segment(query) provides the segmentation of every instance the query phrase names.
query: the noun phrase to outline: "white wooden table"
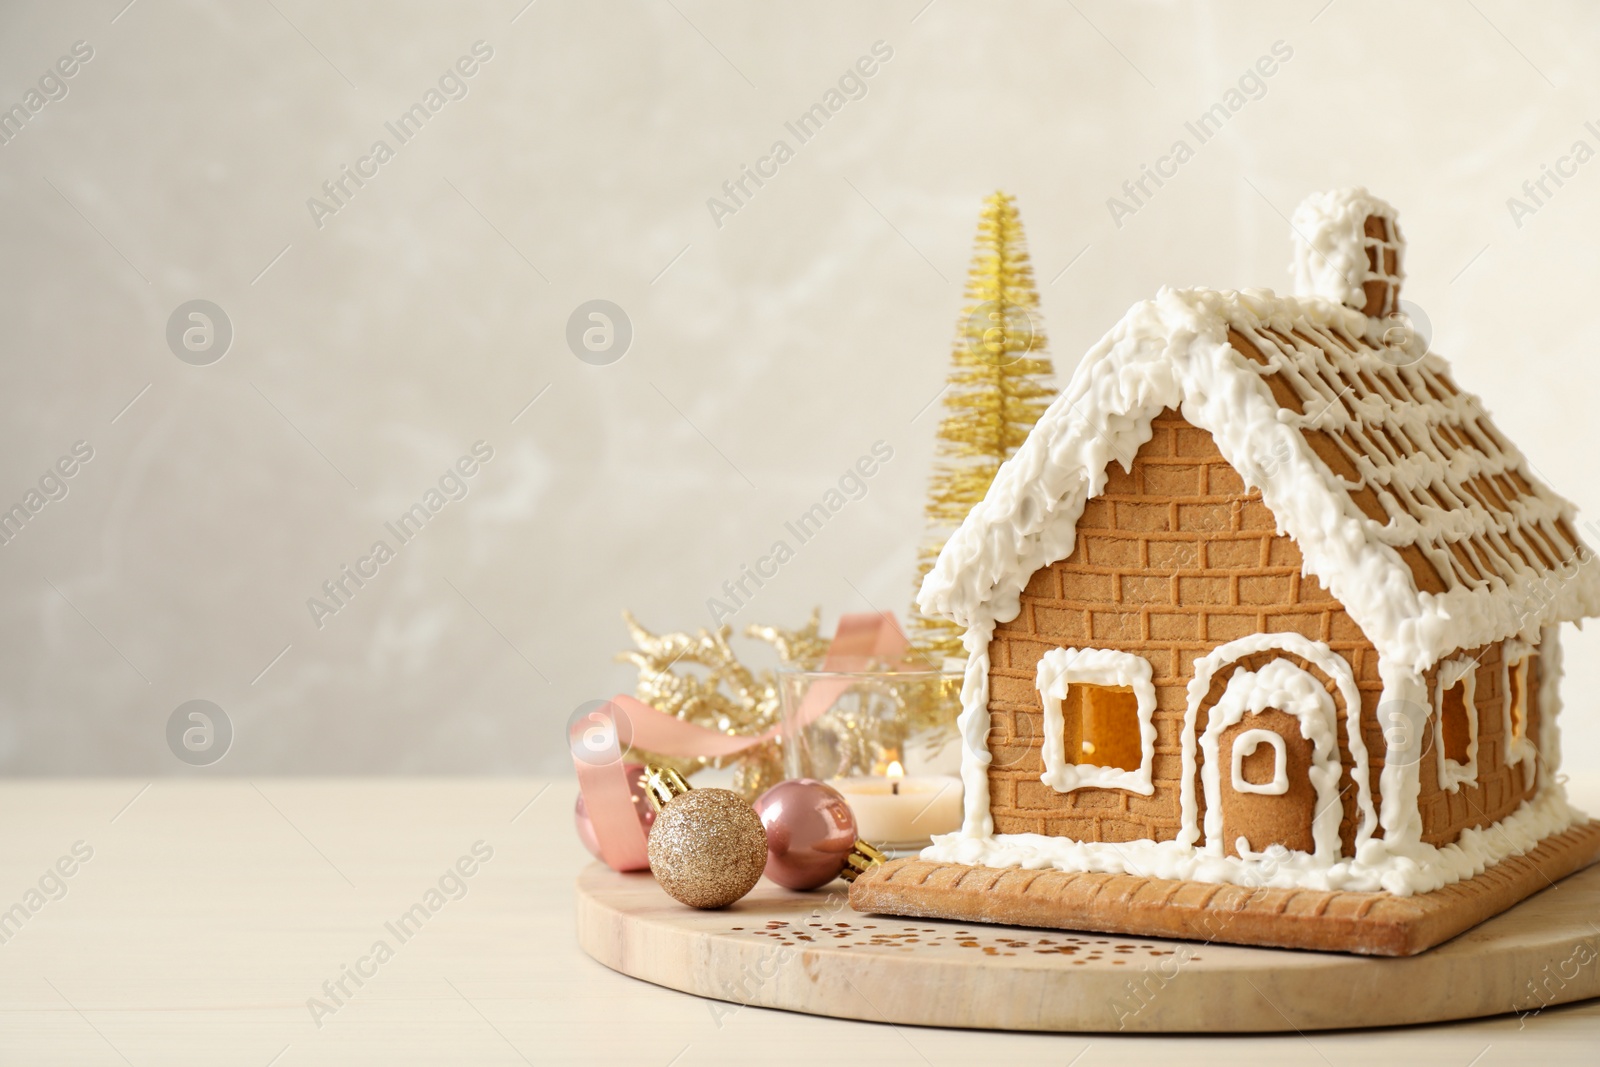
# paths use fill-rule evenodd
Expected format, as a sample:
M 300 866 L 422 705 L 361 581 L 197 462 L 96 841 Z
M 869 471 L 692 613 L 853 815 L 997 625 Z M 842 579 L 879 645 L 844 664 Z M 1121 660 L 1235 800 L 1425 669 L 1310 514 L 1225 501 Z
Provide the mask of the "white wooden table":
M 1246 1039 L 1023 1035 L 891 1027 L 710 1003 L 611 973 L 582 954 L 573 935 L 572 888 L 575 873 L 588 859 L 570 828 L 575 784 L 566 780 L 195 780 L 12 781 L 0 789 L 0 1064 L 269 1065 L 625 1063 L 632 1067 L 765 1063 L 1056 1064 L 1370 1064 L 1449 1065 L 1594 1063 L 1600 1044 L 1600 1002 L 1450 1026 Z M 418 903 L 440 905 L 397 934 L 387 927 Z M 426 897 L 461 860 L 471 877 L 445 877 L 446 896 Z M 1600 788 L 1573 790 L 1590 811 L 1600 809 Z M 358 965 L 367 976 L 343 979 L 347 995 L 323 990 Z M 369 954 L 380 939 L 393 950 L 382 962 Z

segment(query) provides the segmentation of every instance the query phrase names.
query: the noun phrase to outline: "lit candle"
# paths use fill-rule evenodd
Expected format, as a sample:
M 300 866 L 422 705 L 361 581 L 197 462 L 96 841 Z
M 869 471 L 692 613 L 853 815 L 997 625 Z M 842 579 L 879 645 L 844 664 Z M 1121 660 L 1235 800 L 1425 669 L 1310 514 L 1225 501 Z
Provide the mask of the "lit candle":
M 895 848 L 915 848 L 928 844 L 931 836 L 956 831 L 962 823 L 962 787 L 959 779 L 951 776 L 906 776 L 900 762 L 889 764 L 886 775 L 835 779 L 829 782 L 844 795 L 855 817 L 858 837 L 876 845 Z

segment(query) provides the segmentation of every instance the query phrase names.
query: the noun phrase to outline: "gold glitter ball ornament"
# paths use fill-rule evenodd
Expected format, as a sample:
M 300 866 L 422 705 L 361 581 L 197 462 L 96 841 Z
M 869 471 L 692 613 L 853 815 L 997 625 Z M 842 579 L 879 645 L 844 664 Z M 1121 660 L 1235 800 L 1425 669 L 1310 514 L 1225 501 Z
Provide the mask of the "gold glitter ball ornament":
M 665 891 L 677 901 L 694 908 L 709 909 L 725 907 L 742 898 L 756 885 L 764 870 L 768 853 L 765 828 L 748 801 L 734 791 L 712 788 L 693 789 L 674 798 L 661 809 L 648 837 L 649 866 Z

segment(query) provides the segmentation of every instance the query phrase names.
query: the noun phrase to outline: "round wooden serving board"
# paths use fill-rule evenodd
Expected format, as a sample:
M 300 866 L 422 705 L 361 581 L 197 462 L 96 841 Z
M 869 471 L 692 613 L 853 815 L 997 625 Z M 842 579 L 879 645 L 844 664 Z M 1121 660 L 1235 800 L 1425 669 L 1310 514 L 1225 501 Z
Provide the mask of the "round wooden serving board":
M 812 893 L 790 892 L 763 880 L 747 898 L 721 911 L 695 911 L 670 900 L 648 873 L 621 875 L 596 862 L 577 877 L 577 916 L 580 945 L 596 960 L 626 975 L 736 1006 L 749 1005 L 876 1022 L 1005 1030 L 1167 1032 L 1257 1032 L 1390 1026 L 1531 1011 L 1600 994 L 1600 865 L 1581 871 L 1486 923 L 1416 957 L 1389 959 L 866 915 L 851 910 L 842 881 Z

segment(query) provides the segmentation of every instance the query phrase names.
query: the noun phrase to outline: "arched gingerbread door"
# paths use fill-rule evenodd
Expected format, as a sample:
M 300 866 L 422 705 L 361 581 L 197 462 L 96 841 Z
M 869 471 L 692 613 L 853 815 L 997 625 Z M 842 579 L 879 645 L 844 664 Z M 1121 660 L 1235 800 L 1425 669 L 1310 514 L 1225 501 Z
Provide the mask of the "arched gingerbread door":
M 1314 754 L 1313 743 L 1302 734 L 1300 719 L 1274 707 L 1258 712 L 1248 712 L 1218 735 L 1218 769 L 1220 778 L 1221 838 L 1225 855 L 1242 856 L 1241 842 L 1247 852 L 1262 853 L 1274 844 L 1299 852 L 1314 853 L 1313 821 L 1316 809 L 1316 791 L 1310 775 Z
M 1322 684 L 1308 671 L 1286 659 L 1273 659 L 1255 671 L 1237 667 L 1210 716 L 1202 739 L 1205 837 L 1210 852 L 1247 859 L 1276 848 L 1307 854 L 1329 864 L 1337 859 L 1340 849 L 1338 787 L 1341 772 L 1333 700 Z

